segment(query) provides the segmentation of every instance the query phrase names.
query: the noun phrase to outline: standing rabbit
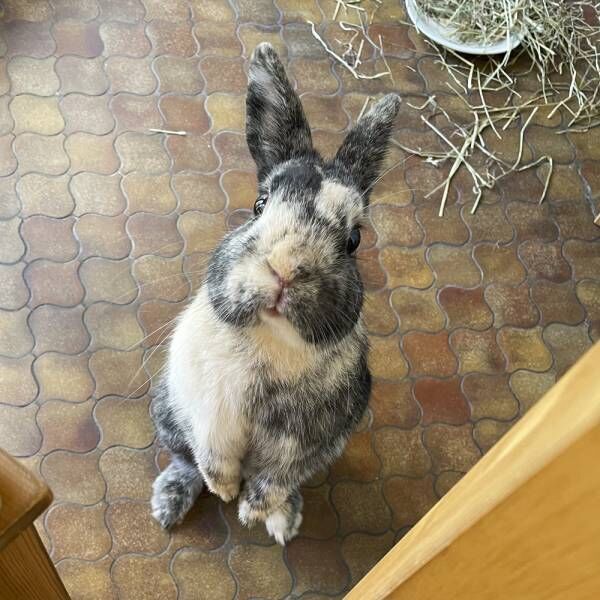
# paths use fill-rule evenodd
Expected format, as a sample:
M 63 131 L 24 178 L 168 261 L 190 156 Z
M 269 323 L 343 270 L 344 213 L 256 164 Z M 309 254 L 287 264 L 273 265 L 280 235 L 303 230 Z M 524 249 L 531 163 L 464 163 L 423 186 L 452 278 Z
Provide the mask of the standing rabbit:
M 301 485 L 340 456 L 351 432 L 365 411 L 372 383 L 367 364 L 368 340 L 361 318 L 363 289 L 354 254 L 360 242 L 360 224 L 365 215 L 370 190 L 376 181 L 400 101 L 394 93 L 384 97 L 353 127 L 332 161 L 324 161 L 312 146 L 310 129 L 297 96 L 274 49 L 265 42 L 256 48 L 250 63 L 247 103 L 247 142 L 258 169 L 259 190 L 252 219 L 225 237 L 213 254 L 203 286 L 179 319 L 170 343 L 167 370 L 153 403 L 153 416 L 160 441 L 172 452 L 172 461 L 153 483 L 152 515 L 166 528 L 182 520 L 205 485 L 227 503 L 239 495 L 239 517 L 242 524 L 263 520 L 269 533 L 282 545 L 296 534 L 302 519 Z

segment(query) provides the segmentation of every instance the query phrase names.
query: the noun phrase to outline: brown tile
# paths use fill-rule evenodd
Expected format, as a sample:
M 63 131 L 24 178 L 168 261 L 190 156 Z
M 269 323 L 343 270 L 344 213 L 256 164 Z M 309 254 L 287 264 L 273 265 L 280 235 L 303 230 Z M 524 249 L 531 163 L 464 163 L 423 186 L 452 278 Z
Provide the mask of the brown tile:
M 217 131 L 228 130 L 245 131 L 245 97 L 240 95 L 235 95 L 220 93 L 214 93 L 209 96 L 206 101 L 206 110 L 210 117 L 211 125 L 211 131 L 216 133 Z
M 150 300 L 141 305 L 138 311 L 138 319 L 145 333 L 145 335 L 142 346 L 146 348 L 160 344 L 170 335 L 175 324 L 175 319 L 184 307 L 184 303 L 180 303 L 164 302 L 156 300 Z
M 161 529 L 158 523 L 152 518 L 150 506 L 147 502 L 136 502 L 128 500 L 119 500 L 111 503 L 106 509 L 106 521 L 112 535 L 112 541 L 111 556 L 119 556 L 130 552 L 148 554 L 157 554 L 166 548 L 169 540 L 169 534 Z
M 133 24 L 111 21 L 102 23 L 100 30 L 100 35 L 104 44 L 104 55 L 109 56 L 114 55 L 127 56 L 137 58 L 141 58 L 147 55 L 151 49 L 151 44 L 146 35 L 143 23 L 137 23 Z
M 549 348 L 554 358 L 554 367 L 559 377 L 567 371 L 584 353 L 592 344 L 588 332 L 588 328 L 585 323 L 577 326 L 572 326 L 556 323 L 546 327 L 543 332 L 543 340 Z
M 143 398 L 139 399 L 126 398 L 115 396 L 108 396 L 98 401 L 95 412 L 95 416 L 102 434 L 100 445 L 101 449 L 117 445 L 122 445 L 131 448 L 145 448 L 151 444 L 154 438 L 154 428 L 148 412 L 149 401 Z M 104 385 L 100 384 L 97 396 L 102 395 Z M 94 375 L 98 373 L 98 369 L 93 369 Z
M 144 450 L 137 450 L 121 446 L 114 446 L 104 451 L 99 462 L 99 471 L 106 482 L 106 495 L 107 501 L 111 502 L 118 498 L 127 498 L 133 500 L 140 500 L 149 501 L 152 493 L 152 483 L 158 473 L 154 461 L 154 452 L 152 448 Z
M 35 58 L 46 58 L 53 54 L 56 46 L 50 32 L 50 21 L 39 22 L 13 21 L 3 32 L 4 46 L 8 57 L 23 55 Z
M 439 474 L 436 479 L 435 484 L 435 490 L 437 494 L 440 498 L 444 496 L 461 479 L 464 474 L 459 472 L 451 471 L 446 471 Z
M 460 287 L 475 287 L 481 283 L 481 273 L 473 261 L 470 248 L 466 247 L 461 248 L 444 245 L 435 245 L 428 250 L 427 261 L 435 273 L 437 286 L 452 285 Z
M 137 295 L 138 287 L 130 272 L 128 260 L 111 260 L 93 257 L 83 262 L 80 267 L 79 276 L 85 290 L 85 303 L 88 305 L 94 302 L 105 300 L 118 304 L 126 304 L 132 301 Z
M 343 454 L 332 466 L 330 470 L 330 482 L 336 482 L 342 480 L 365 481 L 373 481 L 378 477 L 380 469 L 380 462 L 372 448 L 371 439 L 371 434 L 368 430 L 360 433 L 355 433 L 350 437 Z
M 68 136 L 65 143 L 65 148 L 71 160 L 71 171 L 75 173 L 83 171 L 106 175 L 116 172 L 119 167 L 119 160 L 114 148 L 114 137 L 111 135 L 105 135 L 99 136 L 82 132 L 78 132 Z
M 36 420 L 36 415 L 38 411 L 37 405 L 33 403 L 23 407 L 11 406 L 4 404 L 0 404 L 0 436 L 2 440 L 2 446 L 5 451 L 16 457 L 33 455 L 39 451 L 42 442 L 41 433 Z M 15 422 L 19 424 L 19 428 L 14 426 Z
M 93 506 L 82 506 L 75 504 L 59 504 L 50 509 L 46 518 L 46 528 L 53 543 L 52 560 L 57 562 L 65 558 L 83 559 L 87 561 L 94 561 L 99 559 L 109 552 L 111 547 L 111 537 L 105 523 L 106 504 L 99 503 Z
M 545 325 L 555 322 L 559 322 L 573 325 L 582 321 L 585 315 L 583 308 L 577 299 L 573 285 L 569 282 L 561 284 L 541 280 L 533 282 L 531 289 L 531 296 L 538 307 L 541 315 L 541 323 Z
M 475 440 L 483 452 L 487 452 L 511 427 L 512 423 L 503 422 L 490 419 L 483 419 L 474 424 L 473 435 Z
M 580 203 L 585 194 L 582 179 L 577 171 L 577 167 L 575 164 L 567 166 L 555 164 L 548 189 L 547 196 L 548 200 L 552 203 L 559 201 L 571 200 L 577 203 Z M 586 176 L 585 170 L 585 165 L 582 170 L 582 175 Z
M 137 411 L 142 411 L 143 402 L 134 403 L 129 397 L 138 397 L 144 394 L 147 388 L 147 377 L 142 367 L 143 350 L 139 349 L 125 352 L 109 349 L 102 349 L 93 353 L 89 362 L 89 367 L 96 382 L 96 397 L 101 397 L 113 394 L 119 394 L 128 396 L 127 403 L 117 407 L 126 412 L 131 404 L 132 410 L 134 405 L 140 407 Z M 125 442 L 116 442 L 128 445 L 134 446 Z M 121 402 L 117 399 L 115 403 Z
M 42 97 L 24 94 L 13 98 L 10 104 L 10 111 L 14 120 L 14 134 L 28 132 L 42 134 L 48 136 L 56 135 L 62 131 L 64 127 L 64 121 L 58 107 L 58 100 L 54 98 Z
M 201 20 L 195 24 L 193 32 L 196 39 L 199 45 L 199 54 L 203 56 L 216 55 L 220 56 L 235 57 L 242 55 L 242 46 L 236 34 L 236 27 L 234 22 L 226 22 L 220 23 Z
M 484 292 L 483 288 L 466 289 L 450 286 L 443 289 L 439 292 L 439 301 L 442 307 L 448 316 L 448 328 L 464 327 L 479 330 L 483 330 L 492 325 L 493 315 L 484 299 Z
M 450 340 L 451 345 L 459 361 L 459 374 L 464 374 L 472 372 L 486 373 L 491 374 L 503 371 L 505 367 L 505 360 L 496 341 L 496 332 L 492 329 L 481 332 L 477 332 L 465 329 L 460 329 L 452 333 Z
M 194 55 L 197 50 L 197 44 L 192 34 L 192 28 L 190 23 L 184 22 L 175 23 L 169 20 L 159 19 L 154 19 L 146 26 L 146 33 L 152 44 L 155 55 L 175 55 L 187 57 Z
M 19 163 L 19 172 L 23 175 L 30 172 L 36 172 L 51 175 L 59 175 L 64 173 L 69 167 L 69 159 L 65 151 L 63 146 L 65 139 L 63 135 L 48 136 L 44 136 L 32 133 L 24 133 L 16 137 L 14 144 L 14 151 Z
M 145 8 L 145 20 L 150 21 L 163 18 L 171 22 L 176 23 L 189 20 L 190 15 L 190 9 L 186 0 L 173 0 L 168 3 L 164 3 L 163 0 L 141 0 Z
M 73 261 L 66 263 L 56 263 L 45 260 L 39 260 L 29 265 L 24 272 L 24 277 L 30 289 L 31 294 L 30 305 L 33 309 L 41 304 L 55 304 L 61 306 L 73 306 L 79 303 L 83 297 L 83 289 L 77 275 L 78 261 Z
M 92 416 L 94 401 L 90 400 L 79 403 L 66 402 L 59 400 L 48 400 L 42 404 L 37 415 L 37 422 L 43 437 L 41 452 L 46 454 L 58 449 L 81 453 L 88 452 L 96 447 L 100 438 L 99 430 Z
M 445 321 L 444 316 L 436 301 L 434 289 L 424 290 L 418 290 L 402 287 L 393 291 L 391 302 L 400 320 L 400 331 L 409 331 L 413 329 L 435 332 L 443 329 Z
M 336 92 L 340 85 L 339 81 L 334 74 L 331 67 L 331 62 L 327 59 L 301 58 L 297 58 L 290 62 L 288 69 L 288 74 L 295 79 L 297 86 L 296 91 L 301 94 L 307 92 L 327 94 L 332 94 Z
M 563 254 L 572 266 L 575 279 L 592 278 L 597 278 L 600 271 L 600 249 L 597 243 L 580 240 L 569 240 L 563 244 Z
M 370 341 L 371 347 L 369 355 L 369 366 L 373 376 L 385 379 L 399 379 L 405 376 L 408 371 L 408 366 L 400 350 L 398 340 L 395 336 L 387 337 L 381 337 L 371 336 Z
M 374 535 L 358 533 L 349 535 L 342 541 L 341 550 L 344 560 L 348 566 L 351 577 L 351 584 L 354 585 L 373 568 L 378 561 L 390 550 L 394 543 L 394 536 L 392 532 L 387 532 L 380 535 Z
M 377 335 L 389 335 L 397 328 L 397 319 L 395 314 L 390 305 L 389 293 L 385 291 L 380 292 L 367 292 L 364 299 L 363 314 L 365 324 L 369 333 Z
M 344 133 L 320 130 L 315 130 L 312 135 L 313 145 L 316 150 L 326 159 L 332 159 L 335 155 L 342 143 L 345 137 Z
M 409 429 L 413 427 L 420 421 L 420 412 L 411 392 L 412 385 L 408 379 L 400 382 L 394 383 L 379 381 L 374 381 L 371 395 L 370 406 L 373 413 L 373 429 L 388 425 Z
M 136 258 L 146 254 L 156 254 L 168 257 L 176 256 L 183 249 L 183 242 L 177 228 L 177 216 L 161 216 L 148 213 L 136 213 L 128 218 L 127 229 L 133 245 L 131 256 Z M 184 239 L 186 233 L 182 232 Z
M 178 585 L 179 597 L 183 600 L 230 600 L 236 594 L 236 583 L 227 565 L 227 557 L 224 550 L 217 553 L 207 553 L 191 548 L 185 548 L 173 557 L 172 568 L 173 576 Z M 242 565 L 246 566 L 244 557 L 242 557 Z
M 125 92 L 131 92 L 143 95 L 148 95 L 153 93 L 156 89 L 158 84 L 157 79 L 152 71 L 150 60 L 119 56 L 111 56 L 105 61 L 104 65 L 110 84 L 110 89 L 112 93 Z
M 165 128 L 173 130 L 182 130 L 188 133 L 201 134 L 207 132 L 210 126 L 209 119 L 204 107 L 204 97 L 163 96 L 160 101 L 160 108 L 165 120 Z
M 88 21 L 93 19 L 99 15 L 99 8 L 96 0 L 52 0 L 52 5 L 54 9 L 54 14 L 57 19 L 64 19 L 66 18 L 79 19 L 83 21 Z
M 510 379 L 510 385 L 520 404 L 522 414 L 531 408 L 555 383 L 556 377 L 553 372 L 538 373 L 522 370 L 511 374 Z
M 59 575 L 71 597 L 83 600 L 97 600 L 100 598 L 113 598 L 113 588 L 110 575 L 110 570 L 112 563 L 112 559 L 106 555 L 102 560 L 91 562 L 86 560 L 74 559 L 65 559 L 56 565 Z
M 519 406 L 508 384 L 508 375 L 486 375 L 474 373 L 465 377 L 463 381 L 463 389 L 471 407 L 471 416 L 473 420 L 488 418 L 504 420 L 512 419 L 518 415 Z
M 111 103 L 111 110 L 116 120 L 116 128 L 118 132 L 129 131 L 137 131 L 141 133 L 147 132 L 152 128 L 159 128 L 163 127 L 163 119 L 159 111 L 157 99 L 152 96 L 140 96 L 136 94 L 129 94 L 124 93 L 116 95 Z
M 291 58 L 303 58 L 322 59 L 326 57 L 325 50 L 312 35 L 310 25 L 304 21 L 300 23 L 294 23 L 286 24 L 282 30 L 282 35 L 288 49 L 289 54 Z
M 400 475 L 410 477 L 423 477 L 431 468 L 431 461 L 421 439 L 421 429 L 403 430 L 390 427 L 386 427 L 373 432 L 373 445 L 382 463 L 381 477 L 386 478 L 392 475 Z
M 109 83 L 102 67 L 102 58 L 89 59 L 73 56 L 63 56 L 56 61 L 55 68 L 61 83 L 60 91 L 64 94 L 75 92 L 91 95 L 101 95 L 107 91 Z
M 10 98 L 7 96 L 3 96 L 5 97 L 0 98 L 0 135 L 4 135 L 13 131 L 14 122 L 13 118 L 9 109 L 9 104 Z
M 70 502 L 78 504 L 89 505 L 95 504 L 103 499 L 106 485 L 98 469 L 98 452 L 83 454 L 59 450 L 44 457 L 41 467 L 41 473 L 45 480 L 52 490 L 55 500 L 62 502 Z
M 22 204 L 21 215 L 24 217 L 41 214 L 53 217 L 63 217 L 69 215 L 75 206 L 69 190 L 69 177 L 65 175 L 57 177 L 49 177 L 35 173 L 31 173 L 20 178 L 17 184 L 17 192 Z
M 381 263 L 388 275 L 388 287 L 393 288 L 402 285 L 423 289 L 429 287 L 433 281 L 433 275 L 429 266 L 425 260 L 425 257 L 422 249 L 408 249 L 392 246 L 384 248 L 381 252 L 380 257 Z
M 517 257 L 514 246 L 500 247 L 489 244 L 481 244 L 474 248 L 473 254 L 483 273 L 483 283 L 501 283 L 513 285 L 519 285 L 525 278 L 525 269 Z
M 234 170 L 223 174 L 221 181 L 223 187 L 228 197 L 228 206 L 229 210 L 233 210 L 237 208 L 249 208 L 252 204 L 254 198 L 256 194 L 257 182 L 256 173 Z
M 600 235 L 599 227 L 593 224 L 594 216 L 587 201 L 582 197 L 578 202 L 569 201 L 552 204 L 551 211 L 553 216 L 560 229 L 562 239 L 576 238 L 588 240 L 596 240 Z
M 34 400 L 38 392 L 38 387 L 32 373 L 31 365 L 33 361 L 33 357 L 29 354 L 21 358 L 10 358 L 0 357 L 0 396 L 2 399 L 2 403 L 14 406 L 25 406 Z
M 195 252 L 208 252 L 212 251 L 223 236 L 225 232 L 225 225 L 223 215 L 221 214 L 216 215 L 204 213 L 197 211 L 188 211 L 179 217 L 177 225 L 185 242 L 185 253 L 188 254 Z
M 174 176 L 172 180 L 172 186 L 179 199 L 178 209 L 180 213 L 191 210 L 198 210 L 207 213 L 217 213 L 222 211 L 226 205 L 226 197 L 219 184 L 219 180 L 217 175 L 203 175 L 195 173 L 181 173 Z
M 72 231 L 74 218 L 55 219 L 44 216 L 33 216 L 23 221 L 21 228 L 21 235 L 27 246 L 26 260 L 30 262 L 39 258 L 46 258 L 58 262 L 66 262 L 76 257 L 79 249 L 77 241 L 74 237 Z
M 417 209 L 417 218 L 422 227 L 425 232 L 425 243 L 428 245 L 439 242 L 460 245 L 465 243 L 469 238 L 469 232 L 460 215 L 459 207 L 455 205 L 446 207 L 443 217 L 438 216 L 438 203 L 434 204 L 429 203 L 421 206 Z
M 7 357 L 17 358 L 24 355 L 32 350 L 34 341 L 27 323 L 30 312 L 26 307 L 16 311 L 0 311 L 0 331 L 2 331 L 2 336 L 0 339 L 0 355 Z
M 156 58 L 153 64 L 159 81 L 159 88 L 161 93 L 197 94 L 203 90 L 205 85 L 204 80 L 201 75 L 198 64 L 198 59 L 194 58 L 170 57 L 163 56 Z
M 132 272 L 138 284 L 139 292 L 139 301 L 142 302 L 146 300 L 157 299 L 173 302 L 178 302 L 183 300 L 188 296 L 190 289 L 189 283 L 183 273 L 183 259 L 179 257 L 170 260 L 159 256 L 147 255 L 136 260 L 133 265 Z
M 455 377 L 445 380 L 428 378 L 418 379 L 415 383 L 414 394 L 422 409 L 422 424 L 427 425 L 437 422 L 458 425 L 468 422 L 470 415 L 470 410 L 466 399 L 461 389 L 461 379 Z
M 116 259 L 124 258 L 130 253 L 131 243 L 127 236 L 125 229 L 126 216 L 122 215 L 111 217 L 89 213 L 80 217 L 74 226 L 74 230 L 81 245 L 81 259 L 93 256 Z
M 392 528 L 398 529 L 413 525 L 419 521 L 437 501 L 433 485 L 433 478 L 430 474 L 421 479 L 394 477 L 384 483 L 384 495 L 392 510 L 393 515 Z
M 25 305 L 29 299 L 29 292 L 23 278 L 23 270 L 26 266 L 22 263 L 18 263 L 13 265 L 0 265 L 0 309 L 11 310 L 15 310 Z
M 600 336 L 600 282 L 597 281 L 587 280 L 578 283 L 576 289 L 577 298 L 585 308 L 588 315 L 590 327 L 590 334 L 593 340 L 597 341 Z M 560 319 L 564 321 L 568 323 L 565 319 Z
M 528 271 L 530 276 L 536 279 L 546 279 L 556 283 L 567 281 L 571 276 L 571 270 L 568 264 L 562 256 L 560 242 L 550 243 L 534 240 L 530 240 L 522 243 L 519 247 L 518 252 Z
M 494 312 L 494 323 L 495 327 L 500 327 L 504 325 L 510 325 L 518 327 L 531 327 L 537 324 L 540 316 L 538 311 L 533 304 L 530 295 L 529 288 L 525 282 L 519 286 L 511 286 L 503 284 L 493 284 L 488 286 L 485 291 L 485 297 L 487 302 Z
M 190 0 L 193 16 L 196 21 L 204 21 L 204 20 L 216 22 L 230 22 L 234 20 L 234 14 L 232 9 L 229 4 L 224 4 L 219 0 Z
M 171 179 L 168 173 L 157 175 L 148 175 L 137 172 L 132 172 L 125 176 L 122 185 L 124 191 L 127 198 L 127 208 L 129 213 L 144 212 L 164 214 L 171 212 L 177 206 L 177 201 L 171 187 Z
M 238 582 L 238 598 L 246 600 L 255 597 L 259 597 L 270 600 L 286 596 L 292 589 L 292 578 L 288 570 L 283 557 L 283 548 L 278 545 L 267 547 L 252 545 L 237 545 L 231 551 L 229 557 L 229 565 Z
M 539 205 L 522 202 L 512 202 L 506 208 L 508 216 L 516 230 L 517 240 L 554 241 L 558 236 L 558 229 L 551 217 L 550 212 L 550 208 L 548 204 Z
M 251 169 L 255 166 L 247 146 L 245 135 L 233 132 L 221 132 L 215 136 L 213 142 L 215 150 L 221 159 L 221 169 L 226 170 L 234 168 Z
M 85 325 L 91 336 L 90 349 L 102 348 L 106 347 L 118 350 L 126 350 L 137 346 L 142 341 L 143 332 L 138 323 L 136 316 L 136 307 L 129 305 L 124 306 L 101 302 L 93 304 L 86 309 L 84 317 Z
M 428 375 L 438 377 L 449 376 L 456 372 L 457 364 L 456 358 L 450 349 L 448 342 L 448 332 L 442 332 L 435 334 L 416 332 L 411 332 L 404 335 L 402 347 L 409 363 L 412 375 Z
M 34 310 L 29 319 L 29 326 L 35 338 L 35 353 L 39 355 L 48 351 L 54 351 L 69 354 L 75 354 L 83 351 L 88 346 L 89 336 L 82 323 L 83 308 L 79 306 L 71 308 L 65 308 L 49 305 L 43 305 Z
M 117 174 L 109 176 L 86 172 L 82 172 L 72 177 L 70 184 L 70 189 L 75 199 L 74 215 L 81 216 L 87 213 L 95 213 L 107 216 L 117 216 L 125 210 L 126 202 L 120 187 L 121 176 Z
M 111 571 L 113 582 L 121 598 L 146 597 L 158 600 L 167 600 L 178 596 L 177 588 L 169 570 L 170 557 L 167 553 L 160 556 L 144 556 L 132 554 L 127 554 L 116 559 Z
M 380 253 L 377 248 L 363 249 L 360 246 L 356 254 L 357 258 L 357 266 L 366 290 L 377 290 L 383 288 L 386 284 L 386 275 L 379 260 Z
M 35 360 L 33 371 L 39 385 L 39 401 L 60 400 L 76 403 L 86 402 L 94 392 L 94 383 L 88 365 L 88 357 L 84 355 L 78 356 L 71 356 L 54 352 L 47 352 Z
M 17 218 L 6 221 L 0 221 L 0 260 L 5 263 L 16 263 L 25 253 L 26 248 L 19 234 L 19 227 L 21 224 L 21 220 Z
M 52 28 L 52 33 L 56 43 L 55 56 L 70 55 L 75 55 L 87 58 L 93 58 L 99 56 L 102 52 L 104 47 L 98 31 L 99 27 L 97 22 L 91 22 L 87 23 L 71 18 L 55 22 Z
M 16 96 L 22 94 L 34 94 L 38 96 L 53 96 L 58 91 L 60 83 L 57 75 L 54 69 L 55 59 L 53 56 L 45 59 L 38 59 L 25 56 L 20 56 L 12 59 L 7 66 L 8 77 L 10 80 L 10 85 L 11 93 Z
M 243 46 L 242 56 L 246 58 L 250 57 L 255 47 L 264 41 L 269 42 L 275 49 L 282 61 L 287 65 L 287 47 L 282 39 L 280 26 L 269 26 L 268 28 L 262 25 L 250 23 L 242 23 L 237 30 L 237 35 Z M 195 32 L 198 33 L 198 26 Z M 239 51 L 236 55 L 240 55 Z
M 15 171 L 17 167 L 17 162 L 12 147 L 14 136 L 10 135 L 0 137 L 0 176 L 4 176 L 9 175 Z
M 116 150 L 121 160 L 121 170 L 125 174 L 136 170 L 148 174 L 156 174 L 161 173 L 169 169 L 170 161 L 162 143 L 162 136 L 158 135 L 147 135 L 135 132 L 127 132 L 118 136 L 115 143 Z
M 210 139 L 206 136 L 191 136 L 170 136 L 167 140 L 166 144 L 169 154 L 173 161 L 173 172 L 178 172 L 186 170 L 190 170 L 204 172 L 210 172 L 215 170 L 219 164 L 219 160 L 214 150 Z
M 471 433 L 471 425 L 453 426 L 441 424 L 431 426 L 424 431 L 424 442 L 431 456 L 435 473 L 447 470 L 466 471 L 477 462 L 480 456 L 480 452 L 473 440 Z
M 552 356 L 548 349 L 544 344 L 541 334 L 541 329 L 537 328 L 529 329 L 520 329 L 509 327 L 504 327 L 498 333 L 498 343 L 502 349 L 507 359 L 507 371 L 512 372 L 521 369 L 526 369 L 541 372 L 548 370 L 552 365 Z
M 401 207 L 382 205 L 378 205 L 371 208 L 371 218 L 375 229 L 378 235 L 378 242 L 380 246 L 385 246 L 389 244 L 394 244 L 400 246 L 417 246 L 423 241 L 423 230 L 415 218 L 415 209 L 411 206 Z
M 348 115 L 343 111 L 340 97 L 323 96 L 312 94 L 304 94 L 301 99 L 307 119 L 312 128 L 333 131 L 344 131 L 349 124 Z
M 241 22 L 247 22 L 258 23 L 266 25 L 271 25 L 277 23 L 280 18 L 280 13 L 273 0 L 234 0 L 234 5 L 237 11 L 238 20 Z
M 321 485 L 314 488 L 303 488 L 302 493 L 304 506 L 303 509 L 303 519 L 301 527 L 301 536 L 316 539 L 328 539 L 335 535 L 338 525 L 337 516 L 329 501 L 330 485 Z
M 239 94 L 245 93 L 247 85 L 247 77 L 243 69 L 243 63 L 241 59 L 233 59 L 216 56 L 212 56 L 204 58 L 200 61 L 199 66 L 201 72 L 206 82 L 206 93 L 209 94 L 213 92 L 227 92 Z
M 22 204 L 19 200 L 16 190 L 17 184 L 22 180 L 13 175 L 12 176 L 0 179 L 0 219 L 6 220 L 16 216 L 21 212 L 21 216 L 23 216 Z
M 135 23 L 141 21 L 144 16 L 144 9 L 140 0 L 97 0 L 99 6 L 102 19 L 107 20 L 111 20 L 128 23 Z
M 98 135 L 104 135 L 112 131 L 115 125 L 115 122 L 108 108 L 107 99 L 102 96 L 89 96 L 82 94 L 69 94 L 61 100 L 60 107 L 62 113 L 65 119 L 65 133 L 69 134 L 77 131 L 81 131 Z
M 293 539 L 287 546 L 286 551 L 287 560 L 294 577 L 294 593 L 302 594 L 308 591 L 318 591 L 325 594 L 333 594 L 343 592 L 349 580 L 349 572 L 341 556 L 339 545 L 336 540 L 325 541 L 302 538 Z
M 488 204 L 483 206 L 475 214 L 471 214 L 470 206 L 464 206 L 461 213 L 464 221 L 470 230 L 472 243 L 486 241 L 497 243 L 507 243 L 511 241 L 514 235 L 513 228 L 505 216 L 502 204 Z M 512 222 L 516 227 L 516 222 Z
M 340 531 L 341 535 L 356 532 L 382 533 L 388 529 L 390 524 L 390 512 L 383 498 L 380 482 L 362 483 L 348 481 L 339 483 L 332 489 L 331 498 L 340 518 Z

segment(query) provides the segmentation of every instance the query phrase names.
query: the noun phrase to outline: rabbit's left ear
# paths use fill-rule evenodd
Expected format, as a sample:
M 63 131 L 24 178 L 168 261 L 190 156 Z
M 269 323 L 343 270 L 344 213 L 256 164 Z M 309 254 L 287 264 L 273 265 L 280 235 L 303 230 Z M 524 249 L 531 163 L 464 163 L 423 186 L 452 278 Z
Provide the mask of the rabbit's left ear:
M 249 149 L 257 165 L 259 181 L 276 165 L 289 159 L 315 155 L 308 123 L 304 114 L 300 100 L 286 76 L 284 68 L 272 46 L 267 43 L 262 43 L 255 49 L 250 62 L 248 91 L 246 101 L 247 116 L 246 125 L 246 136 Z

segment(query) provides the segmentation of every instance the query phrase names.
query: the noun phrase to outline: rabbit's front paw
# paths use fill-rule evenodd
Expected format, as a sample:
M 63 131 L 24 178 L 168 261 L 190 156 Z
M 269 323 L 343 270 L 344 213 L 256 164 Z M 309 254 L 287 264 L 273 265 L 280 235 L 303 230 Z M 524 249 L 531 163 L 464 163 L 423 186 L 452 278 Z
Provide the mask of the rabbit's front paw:
M 238 496 L 240 487 L 240 479 L 230 480 L 217 480 L 209 478 L 206 478 L 207 486 L 211 492 L 218 496 L 222 500 L 227 503 L 229 502 Z
M 291 515 L 285 510 L 277 510 L 269 515 L 265 522 L 266 528 L 268 532 L 280 545 L 284 545 L 298 534 L 299 528 L 302 522 L 302 514 L 298 512 Z
M 242 524 L 248 526 L 259 520 L 264 521 L 267 515 L 264 510 L 256 509 L 246 498 L 242 498 L 239 503 L 238 510 L 238 518 Z

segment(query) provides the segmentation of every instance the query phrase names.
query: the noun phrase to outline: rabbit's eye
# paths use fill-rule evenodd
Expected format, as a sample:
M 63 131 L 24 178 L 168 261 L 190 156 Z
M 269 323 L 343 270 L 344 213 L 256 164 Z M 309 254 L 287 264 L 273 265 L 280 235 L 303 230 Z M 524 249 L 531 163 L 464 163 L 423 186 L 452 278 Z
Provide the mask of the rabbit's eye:
M 256 200 L 254 206 L 254 212 L 255 216 L 257 216 L 261 215 L 267 202 L 268 198 L 266 194 L 261 194 Z
M 352 254 L 358 247 L 360 243 L 361 239 L 360 229 L 356 226 L 351 232 L 347 244 L 347 250 L 348 254 Z

